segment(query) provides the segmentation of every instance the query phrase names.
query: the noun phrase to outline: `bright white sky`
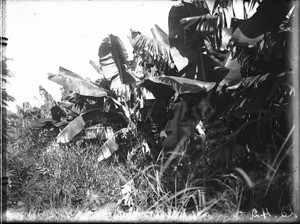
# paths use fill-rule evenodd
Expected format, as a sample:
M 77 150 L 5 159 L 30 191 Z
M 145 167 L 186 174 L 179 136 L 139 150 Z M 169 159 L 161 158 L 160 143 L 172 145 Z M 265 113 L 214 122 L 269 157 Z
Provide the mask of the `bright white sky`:
M 132 50 L 127 37 L 130 28 L 141 31 L 143 34 L 151 36 L 151 27 L 155 24 L 159 25 L 166 33 L 168 30 L 168 14 L 170 7 L 179 2 L 167 1 L 89 1 L 84 0 L 64 1 L 16 1 L 9 0 L 7 3 L 7 31 L 6 36 L 8 37 L 7 56 L 12 59 L 8 64 L 10 72 L 15 76 L 10 78 L 7 87 L 8 93 L 14 97 L 16 101 L 9 104 L 9 110 L 15 111 L 15 104 L 21 105 L 23 102 L 27 101 L 34 105 L 41 105 L 38 86 L 42 85 L 56 100 L 60 99 L 59 85 L 46 79 L 48 72 L 58 72 L 59 65 L 85 77 L 89 77 L 93 80 L 100 76 L 98 74 L 89 63 L 91 59 L 98 62 L 98 49 L 102 40 L 109 34 L 113 34 L 118 36 L 122 39 L 130 54 Z
M 152 1 L 146 0 L 126 1 L 106 0 L 96 1 L 80 0 L 64 1 L 50 0 L 46 1 L 36 0 L 7 0 L 6 35 L 8 39 L 7 51 L 7 56 L 13 60 L 8 62 L 8 67 L 14 77 L 10 78 L 7 87 L 8 93 L 14 97 L 16 101 L 9 104 L 9 110 L 16 111 L 16 104 L 20 105 L 24 102 L 28 101 L 32 105 L 40 106 L 42 102 L 39 93 L 39 85 L 43 86 L 56 100 L 60 100 L 60 96 L 59 85 L 46 79 L 49 72 L 57 73 L 59 66 L 61 66 L 85 77 L 90 77 L 91 80 L 95 80 L 99 75 L 88 62 L 92 59 L 98 63 L 98 49 L 103 39 L 109 34 L 113 34 L 121 38 L 128 50 L 129 55 L 132 51 L 131 46 L 127 38 L 130 28 L 137 30 L 146 35 L 151 36 L 151 28 L 155 23 L 168 33 L 168 14 L 171 6 L 179 3 L 179 1 Z

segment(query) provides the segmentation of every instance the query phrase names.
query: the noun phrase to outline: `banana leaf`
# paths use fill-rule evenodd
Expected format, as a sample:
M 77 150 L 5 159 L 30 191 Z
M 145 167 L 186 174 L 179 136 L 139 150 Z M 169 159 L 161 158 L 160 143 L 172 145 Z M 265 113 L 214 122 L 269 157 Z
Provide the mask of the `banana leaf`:
M 180 139 L 182 139 L 184 135 L 186 140 L 186 137 L 190 136 L 190 132 L 192 125 L 192 124 L 187 122 L 183 122 L 185 115 L 188 110 L 186 102 L 182 101 L 175 104 L 174 105 L 174 112 L 173 110 L 174 115 L 173 119 L 170 120 L 167 124 L 165 128 L 165 132 L 167 135 L 166 139 L 163 141 L 162 146 L 164 147 L 171 148 L 175 148 Z
M 86 96 L 100 97 L 107 96 L 107 92 L 103 89 L 94 84 L 78 75 L 68 70 L 61 67 L 59 69 L 59 74 L 48 73 L 48 79 L 51 81 L 55 82 L 60 85 L 67 89 L 69 91 L 73 91 L 81 95 Z
M 113 35 L 109 35 L 109 37 L 104 38 L 101 44 L 98 51 L 99 61 L 105 78 L 110 81 L 117 75 L 119 75 L 122 83 L 125 84 L 129 84 L 136 83 L 138 80 L 133 73 L 129 71 L 128 67 L 128 54 L 126 49 L 122 41 L 118 37 Z
M 103 126 L 98 124 L 89 127 L 85 129 L 85 139 L 93 139 L 97 138 L 102 139 L 108 139 L 111 135 L 112 132 L 113 134 L 113 130 L 111 126 Z
M 113 58 L 111 48 L 111 42 L 110 37 L 107 37 L 103 39 L 101 44 L 99 48 L 98 54 L 99 58 L 99 62 L 105 78 L 110 81 L 112 78 L 118 74 L 118 69 Z
M 119 149 L 119 147 L 117 143 L 116 144 L 116 139 L 114 135 L 112 135 L 112 136 L 108 138 L 106 142 L 101 146 L 100 151 L 100 155 L 97 160 L 99 162 L 100 162 L 105 159 L 109 158 L 113 153 Z
M 82 131 L 86 123 L 83 118 L 82 116 L 79 116 L 72 121 L 61 131 L 57 137 L 57 142 L 60 143 L 67 143 L 73 139 L 76 135 Z
M 57 137 L 57 142 L 60 143 L 67 143 L 72 140 L 75 136 L 83 130 L 87 122 L 92 121 L 96 122 L 101 123 L 104 125 L 110 125 L 121 128 L 126 126 L 127 122 L 126 118 L 119 113 L 113 111 L 107 112 L 103 112 L 103 109 L 94 109 L 80 115 L 73 120 L 61 131 Z
M 55 101 L 51 94 L 48 93 L 45 88 L 40 85 L 39 86 L 39 93 L 42 98 L 46 104 L 46 102 L 52 102 L 54 103 Z
M 166 85 L 173 89 L 176 93 L 177 95 L 187 93 L 196 93 L 202 91 L 209 91 L 217 84 L 214 82 L 203 82 L 201 81 L 184 78 L 172 76 L 166 76 L 162 75 L 162 76 L 151 77 L 147 79 L 153 82 Z
M 111 35 L 110 35 L 112 55 L 118 69 L 119 75 L 122 83 L 127 85 L 135 83 L 140 80 L 136 77 L 135 77 L 134 73 L 127 68 L 127 66 L 128 56 L 127 51 L 123 43 L 117 36 Z
M 170 88 L 164 84 L 158 83 L 159 82 L 154 82 L 146 78 L 140 86 L 144 88 L 148 91 L 153 95 L 155 99 L 160 99 L 163 101 L 168 102 L 171 97 L 175 94 L 175 92 L 170 86 Z M 148 96 L 150 96 L 149 98 L 151 99 L 151 95 Z
M 168 21 L 169 31 L 170 51 L 172 57 L 181 77 L 200 80 L 201 81 L 220 82 L 229 70 L 224 69 L 221 64 L 216 62 L 206 55 L 202 53 L 201 49 L 204 45 L 204 38 L 208 35 L 215 34 L 219 25 L 219 17 L 208 15 L 209 11 L 205 8 L 198 8 L 194 5 L 189 3 L 184 2 L 176 6 L 173 6 L 169 12 L 169 17 Z
M 175 64 L 179 71 L 180 71 L 192 62 L 199 60 L 198 51 L 197 47 L 192 47 L 185 44 L 185 37 L 184 30 L 180 23 L 180 20 L 187 17 L 204 15 L 210 12 L 206 9 L 201 9 L 190 3 L 183 2 L 175 6 L 172 6 L 169 12 L 168 19 L 170 50 L 170 51 Z M 204 45 L 203 39 L 198 41 L 199 48 Z
M 196 33 L 198 33 L 204 36 L 213 34 L 217 30 L 218 26 L 218 21 L 219 17 L 215 15 L 216 16 L 213 16 L 208 14 L 206 15 L 187 17 L 180 20 L 180 23 L 183 27 L 186 34 L 186 38 L 189 38 Z
M 170 52 L 170 46 L 164 41 L 162 41 L 159 39 L 152 38 L 145 35 L 141 33 L 136 31 L 130 30 L 129 40 L 131 44 L 133 47 L 134 51 L 140 53 L 140 52 L 145 53 L 144 57 L 148 60 L 149 63 L 152 63 L 156 65 L 158 69 L 164 71 L 166 66 L 172 66 L 172 58 Z
M 237 46 L 248 47 L 248 48 L 255 47 L 259 42 L 263 40 L 264 34 L 269 31 L 272 31 L 278 28 L 283 21 L 288 17 L 293 10 L 292 2 L 286 1 L 263 1 L 257 8 L 256 12 L 251 18 L 246 20 L 242 22 L 239 26 L 234 32 L 232 36 L 232 40 Z
M 169 41 L 168 36 L 159 26 L 155 24 L 154 27 L 151 28 L 151 32 L 154 38 L 160 41 L 165 43 L 165 44 L 169 45 Z
M 103 73 L 100 66 L 96 64 L 97 63 L 92 60 L 90 60 L 89 63 L 97 72 L 98 73 L 101 75 L 103 75 Z

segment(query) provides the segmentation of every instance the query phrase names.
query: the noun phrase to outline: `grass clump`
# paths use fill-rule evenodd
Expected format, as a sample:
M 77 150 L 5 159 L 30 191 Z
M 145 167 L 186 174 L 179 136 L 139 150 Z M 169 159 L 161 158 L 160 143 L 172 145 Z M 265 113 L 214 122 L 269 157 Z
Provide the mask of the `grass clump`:
M 65 146 L 54 143 L 54 136 L 43 142 L 43 138 L 36 139 L 36 136 L 42 136 L 43 130 L 35 126 L 29 126 L 30 123 L 25 123 L 20 120 L 23 125 L 23 129 L 19 129 L 14 141 L 10 141 L 7 148 L 7 175 L 9 178 L 8 195 L 7 202 L 8 208 L 17 204 L 22 204 L 26 208 L 26 212 L 42 212 L 46 210 L 67 207 L 72 208 L 91 209 L 94 207 L 100 206 L 110 201 L 116 201 L 120 193 L 121 183 L 119 178 L 113 165 L 113 159 L 99 163 L 97 161 L 98 154 L 97 145 L 85 145 L 85 147 L 78 146 L 74 143 Z M 34 128 L 35 133 L 31 133 Z

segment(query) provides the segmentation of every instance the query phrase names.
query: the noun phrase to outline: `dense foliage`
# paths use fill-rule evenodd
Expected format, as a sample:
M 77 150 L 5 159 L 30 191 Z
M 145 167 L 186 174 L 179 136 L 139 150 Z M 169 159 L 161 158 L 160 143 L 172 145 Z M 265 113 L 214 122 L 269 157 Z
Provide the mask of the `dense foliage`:
M 204 4 L 183 2 L 171 8 L 169 15 L 169 36 L 156 25 L 152 30 L 154 37 L 148 37 L 137 31 L 131 31 L 129 38 L 134 50 L 134 61 L 128 61 L 128 55 L 122 41 L 114 35 L 110 35 L 102 41 L 98 51 L 99 63 L 90 62 L 99 73 L 99 80 L 92 82 L 60 66 L 59 74 L 49 74 L 48 79 L 62 86 L 62 100 L 56 103 L 44 87 L 39 87 L 45 102 L 41 109 L 24 104 L 15 115 L 11 114 L 7 117 L 16 136 L 10 137 L 7 168 L 11 179 L 10 201 L 14 202 L 21 201 L 31 208 L 44 208 L 53 204 L 58 205 L 89 206 L 88 200 L 100 200 L 100 204 L 105 202 L 110 191 L 115 191 L 108 200 L 120 200 L 119 205 L 128 208 L 148 210 L 153 208 L 166 209 L 170 208 L 208 211 L 235 211 L 267 208 L 270 212 L 291 211 L 291 154 L 293 147 L 292 134 L 295 128 L 291 111 L 295 95 L 291 80 L 295 73 L 290 67 L 292 59 L 289 52 L 289 39 L 292 34 L 291 23 L 294 13 L 290 4 L 278 3 L 273 10 L 282 7 L 280 19 L 270 21 L 272 26 L 260 23 L 265 18 L 273 18 L 267 9 L 269 1 L 247 3 L 250 9 L 259 4 L 256 12 L 251 18 L 240 21 L 238 26 L 231 27 L 232 37 L 226 49 L 222 44 L 222 31 L 226 30 L 226 9 L 231 7 L 228 1 L 216 1 L 212 14 Z M 250 36 L 252 30 L 261 31 Z M 118 172 L 115 166 L 123 167 Z

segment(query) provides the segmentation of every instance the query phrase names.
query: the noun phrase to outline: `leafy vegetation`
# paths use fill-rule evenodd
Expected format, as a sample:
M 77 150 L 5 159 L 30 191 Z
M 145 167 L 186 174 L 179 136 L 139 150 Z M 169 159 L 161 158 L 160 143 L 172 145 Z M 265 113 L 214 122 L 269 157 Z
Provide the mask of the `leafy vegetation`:
M 278 4 L 273 8 L 285 6 L 279 19 L 269 22 L 273 25 L 260 28 L 262 19 L 275 17 L 266 11 L 269 1 L 250 1 L 248 9 L 253 9 L 255 4 L 259 5 L 255 14 L 249 19 L 246 11 L 244 21 L 239 21 L 240 25 L 230 28 L 234 31 L 227 48 L 222 48 L 222 31 L 226 30 L 226 9 L 231 9 L 230 1 L 215 1 L 212 14 L 204 4 L 184 2 L 171 8 L 169 15 L 169 36 L 156 25 L 152 29 L 153 37 L 148 37 L 137 31 L 130 31 L 129 40 L 134 50 L 133 62 L 128 60 L 128 54 L 121 40 L 114 35 L 110 35 L 102 41 L 98 51 L 99 64 L 91 61 L 91 65 L 98 71 L 100 78 L 94 83 L 60 66 L 59 74 L 49 74 L 48 79 L 62 86 L 62 101 L 56 102 L 44 88 L 40 86 L 40 92 L 45 102 L 41 108 L 33 108 L 26 102 L 17 114 L 8 114 L 9 128 L 14 134 L 9 137 L 7 164 L 8 175 L 10 179 L 9 203 L 23 202 L 29 211 L 39 211 L 59 207 L 66 207 L 93 210 L 110 201 L 117 201 L 118 212 L 139 211 L 154 211 L 168 214 L 195 213 L 200 217 L 206 214 L 226 214 L 230 216 L 255 209 L 267 209 L 272 213 L 284 212 L 291 213 L 292 179 L 289 166 L 293 147 L 292 135 L 295 128 L 291 111 L 293 107 L 295 92 L 291 80 L 295 73 L 290 67 L 292 59 L 288 50 L 288 38 L 292 35 L 291 22 L 294 12 L 291 4 Z M 262 33 L 248 34 L 250 28 Z M 238 65 L 239 71 L 232 64 Z

